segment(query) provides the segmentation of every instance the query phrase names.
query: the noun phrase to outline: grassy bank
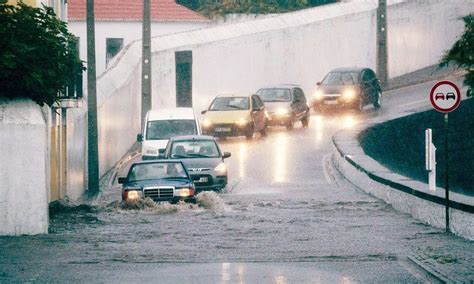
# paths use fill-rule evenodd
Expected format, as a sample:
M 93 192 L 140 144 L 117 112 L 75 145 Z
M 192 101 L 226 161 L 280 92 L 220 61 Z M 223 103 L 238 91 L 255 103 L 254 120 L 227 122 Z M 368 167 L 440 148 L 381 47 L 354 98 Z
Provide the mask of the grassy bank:
M 363 148 L 366 153 L 393 171 L 403 175 L 427 183 L 427 173 L 425 169 L 425 129 L 429 128 L 433 129 L 433 142 L 437 148 L 437 185 L 444 188 L 445 180 L 444 164 L 445 160 L 444 145 L 444 115 L 436 111 L 433 110 L 404 117 L 381 124 L 369 129 L 362 133 L 359 139 Z M 474 196 L 474 99 L 462 101 L 459 108 L 449 115 L 449 173 L 450 187 L 453 191 Z

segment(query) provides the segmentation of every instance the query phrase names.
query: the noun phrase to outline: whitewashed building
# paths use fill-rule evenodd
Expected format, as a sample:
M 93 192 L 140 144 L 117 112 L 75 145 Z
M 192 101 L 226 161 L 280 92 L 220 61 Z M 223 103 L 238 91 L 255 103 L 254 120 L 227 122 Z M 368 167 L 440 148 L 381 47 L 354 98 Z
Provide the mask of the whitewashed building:
M 129 43 L 142 37 L 143 0 L 95 0 L 94 6 L 95 22 L 96 60 L 96 70 L 98 76 L 107 69 L 108 62 L 124 47 Z M 210 26 L 213 23 L 207 18 L 181 5 L 176 4 L 174 0 L 151 0 L 151 35 L 155 36 L 192 30 Z M 85 61 L 87 57 L 86 0 L 68 0 L 67 5 L 69 30 L 78 37 L 80 49 L 80 58 Z

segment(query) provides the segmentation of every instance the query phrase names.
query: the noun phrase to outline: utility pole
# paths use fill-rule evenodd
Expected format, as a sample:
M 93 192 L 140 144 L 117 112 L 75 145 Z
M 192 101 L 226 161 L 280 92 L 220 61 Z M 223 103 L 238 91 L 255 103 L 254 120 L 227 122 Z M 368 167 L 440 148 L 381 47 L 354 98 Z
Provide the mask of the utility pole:
M 380 79 L 382 86 L 386 86 L 388 82 L 388 62 L 387 39 L 387 9 L 386 0 L 378 0 L 377 17 L 377 29 L 376 38 L 377 42 L 376 49 L 377 54 L 376 57 L 376 71 L 379 79 Z
M 88 110 L 88 147 L 87 145 L 88 153 L 88 190 L 90 194 L 97 194 L 99 191 L 99 170 L 98 147 L 97 107 L 96 75 L 95 44 L 95 31 L 94 8 L 94 0 L 87 0 L 87 78 L 88 90 L 87 94 Z
M 141 111 L 141 119 L 142 129 L 144 128 L 145 118 L 147 113 L 151 108 L 151 43 L 151 34 L 150 11 L 150 0 L 143 0 L 143 13 L 142 36 L 142 88 Z

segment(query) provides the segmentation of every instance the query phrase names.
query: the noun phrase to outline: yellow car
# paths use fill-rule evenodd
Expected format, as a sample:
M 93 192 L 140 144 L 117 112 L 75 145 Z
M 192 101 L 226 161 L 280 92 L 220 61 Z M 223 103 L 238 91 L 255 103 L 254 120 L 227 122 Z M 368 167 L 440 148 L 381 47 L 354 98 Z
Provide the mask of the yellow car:
M 203 117 L 201 128 L 204 135 L 221 136 L 238 136 L 242 135 L 251 140 L 254 132 L 259 132 L 263 136 L 266 134 L 267 124 L 266 110 L 264 104 L 258 95 L 246 95 L 244 96 L 217 96 L 212 102 L 208 110 L 202 111 Z

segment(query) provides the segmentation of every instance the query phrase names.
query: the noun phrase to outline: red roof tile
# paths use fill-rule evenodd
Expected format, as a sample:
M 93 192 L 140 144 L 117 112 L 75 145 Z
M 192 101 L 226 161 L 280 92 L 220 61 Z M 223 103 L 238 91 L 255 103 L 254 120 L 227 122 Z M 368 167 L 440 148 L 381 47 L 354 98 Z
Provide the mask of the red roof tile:
M 94 13 L 96 21 L 141 21 L 143 14 L 143 0 L 94 0 Z M 151 20 L 155 22 L 158 21 L 210 21 L 207 18 L 181 5 L 175 3 L 175 0 L 150 0 L 151 4 Z M 77 20 L 86 20 L 86 0 L 68 0 L 68 19 L 72 21 Z

